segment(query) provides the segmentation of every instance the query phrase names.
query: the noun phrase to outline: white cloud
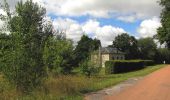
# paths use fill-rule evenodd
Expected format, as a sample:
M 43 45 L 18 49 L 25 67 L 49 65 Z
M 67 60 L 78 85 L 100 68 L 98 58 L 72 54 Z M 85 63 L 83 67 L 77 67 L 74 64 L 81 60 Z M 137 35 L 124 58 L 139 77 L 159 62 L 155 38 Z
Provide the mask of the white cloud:
M 100 27 L 100 23 L 98 21 L 94 20 L 89 20 L 86 22 L 85 23 L 82 28 L 83 28 L 83 32 L 84 30 L 87 34 L 91 35 L 97 32 L 95 31 Z
M 133 22 L 137 19 L 136 18 L 135 16 L 121 16 L 116 19 L 126 22 Z
M 156 33 L 157 35 L 157 28 L 159 28 L 161 26 L 160 19 L 156 17 L 151 18 L 153 19 L 148 19 L 141 22 L 140 26 L 137 31 L 138 31 L 138 32 L 140 36 L 141 37 L 145 38 L 146 37 L 153 37 Z
M 121 33 L 125 33 L 125 30 L 121 28 L 117 27 L 115 27 L 108 25 L 109 26 L 104 26 L 97 29 L 96 33 L 96 37 L 101 40 L 102 46 L 104 46 L 111 45 L 116 36 L 120 35 Z
M 114 40 L 116 36 L 122 33 L 123 33 L 127 32 L 123 29 L 118 27 L 115 27 L 110 25 L 100 26 L 100 22 L 99 22 L 95 20 L 91 20 L 87 21 L 83 26 L 82 24 L 83 31 L 91 36 L 92 36 L 100 40 L 102 45 L 102 46 L 106 46 L 111 45 L 113 40 Z
M 110 17 L 118 17 L 116 18 L 121 19 L 124 21 L 132 22 L 133 20 L 137 19 L 141 19 L 150 17 L 155 16 L 159 16 L 160 14 L 161 8 L 157 2 L 157 0 L 117 0 L 56 0 L 50 0 L 50 2 L 45 0 L 41 0 L 45 5 L 49 14 L 61 15 L 68 16 L 76 16 L 89 15 L 95 17 L 109 18 Z
M 106 18 L 110 18 L 110 17 L 119 19 L 119 20 L 127 22 L 133 22 L 137 19 L 141 19 L 150 18 L 153 16 L 159 16 L 161 11 L 161 8 L 158 3 L 157 0 L 115 0 L 34 0 L 32 1 L 37 2 L 43 6 L 47 9 L 47 13 L 59 16 L 78 16 L 89 15 L 95 17 Z M 9 3 L 11 7 L 11 9 L 14 9 L 16 2 L 20 0 L 7 0 Z M 4 0 L 0 0 L 1 3 Z
M 47 15 L 66 16 L 64 17 L 72 16 L 74 17 L 88 15 L 93 18 L 97 17 L 104 18 L 116 18 L 119 20 L 126 22 L 133 22 L 137 20 L 137 19 L 141 19 L 144 20 L 141 24 L 138 30 L 140 37 L 150 37 L 156 34 L 156 28 L 157 28 L 161 25 L 158 18 L 157 17 L 151 18 L 154 16 L 159 16 L 161 11 L 161 8 L 157 2 L 157 0 L 106 0 L 34 0 L 32 1 L 37 2 L 43 6 L 47 9 Z M 88 34 L 89 36 L 98 38 L 102 41 L 102 45 L 105 46 L 110 44 L 116 35 L 126 32 L 124 29 L 117 27 L 109 25 L 101 26 L 99 22 L 97 20 L 93 20 L 91 19 L 81 24 L 78 22 L 74 20 L 67 18 L 61 18 L 63 17 L 55 19 L 53 23 L 55 28 L 60 28 L 66 31 L 66 34 L 67 38 L 71 39 L 76 42 L 81 39 L 80 38 L 84 32 Z M 20 1 L 18 0 L 7 0 L 9 3 L 12 9 L 14 8 L 17 1 Z M 1 3 L 3 1 L 1 0 L 0 0 Z M 149 19 L 147 20 L 144 19 Z
M 94 37 L 101 40 L 102 46 L 104 46 L 111 45 L 112 43 L 112 42 L 116 36 L 122 33 L 123 33 L 127 32 L 123 29 L 118 27 L 115 27 L 110 25 L 100 26 L 100 22 L 91 19 L 84 23 L 80 24 L 76 21 L 68 18 L 64 19 L 62 18 L 58 18 L 53 21 L 54 26 L 56 29 L 60 29 L 65 30 L 66 34 L 66 36 L 68 39 L 72 39 L 75 43 L 80 40 L 81 36 L 85 33 L 91 37 L 94 38 Z
M 55 29 L 57 30 L 58 29 L 62 30 L 66 32 L 66 38 L 73 40 L 75 42 L 79 41 L 82 35 L 83 35 L 83 31 L 80 25 L 79 25 L 77 21 L 71 19 L 65 18 L 67 19 L 58 18 L 54 20 L 53 23 Z
M 154 14 L 152 15 L 148 15 L 145 13 L 131 13 L 130 11 L 128 15 L 128 13 L 126 14 L 121 15 L 117 17 L 118 20 L 126 22 L 132 23 L 136 21 L 138 20 L 136 19 L 144 20 L 142 19 L 150 18 L 154 16 L 158 16 L 159 16 L 160 12 L 158 10 L 157 13 L 158 11 L 157 15 L 155 12 L 155 15 Z M 159 6 L 158 5 L 158 7 L 159 7 Z M 160 7 L 160 9 L 161 9 L 161 8 Z

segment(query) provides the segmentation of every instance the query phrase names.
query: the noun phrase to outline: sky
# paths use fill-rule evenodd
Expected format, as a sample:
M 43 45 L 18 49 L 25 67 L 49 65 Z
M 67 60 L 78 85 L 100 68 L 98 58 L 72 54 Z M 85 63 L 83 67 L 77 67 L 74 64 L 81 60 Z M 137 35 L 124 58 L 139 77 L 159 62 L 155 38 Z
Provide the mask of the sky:
M 123 33 L 127 33 L 130 35 L 134 36 L 138 39 L 139 38 L 151 37 L 156 34 L 157 27 L 161 27 L 160 18 L 161 9 L 163 9 L 159 5 L 158 0 L 34 0 L 32 1 L 36 2 L 47 9 L 47 14 L 46 19 L 54 21 L 53 22 L 54 28 L 57 29 L 61 29 L 65 31 L 66 33 L 66 37 L 69 39 L 73 40 L 74 42 L 75 43 L 80 40 L 81 36 L 84 34 L 88 35 L 89 37 L 94 38 L 100 39 L 102 46 L 107 46 L 112 44 L 112 42 L 116 36 L 121 34 Z M 12 10 L 15 8 L 15 3 L 20 0 L 7 0 Z M 0 13 L 4 13 L 3 12 L 0 8 Z M 0 20 L 0 25 L 1 27 L 2 23 Z M 0 0 L 1 3 L 4 0 Z

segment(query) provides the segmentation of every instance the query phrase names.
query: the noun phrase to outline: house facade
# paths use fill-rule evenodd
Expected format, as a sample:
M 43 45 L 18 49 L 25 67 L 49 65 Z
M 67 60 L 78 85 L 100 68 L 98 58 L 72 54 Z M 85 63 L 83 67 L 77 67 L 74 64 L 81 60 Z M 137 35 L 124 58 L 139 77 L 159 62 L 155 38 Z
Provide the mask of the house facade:
M 105 67 L 105 62 L 111 60 L 125 60 L 125 54 L 124 53 L 120 51 L 115 48 L 107 47 L 103 47 L 105 48 L 101 48 L 96 52 L 92 54 L 91 59 L 96 62 L 99 61 L 101 66 L 104 67 Z

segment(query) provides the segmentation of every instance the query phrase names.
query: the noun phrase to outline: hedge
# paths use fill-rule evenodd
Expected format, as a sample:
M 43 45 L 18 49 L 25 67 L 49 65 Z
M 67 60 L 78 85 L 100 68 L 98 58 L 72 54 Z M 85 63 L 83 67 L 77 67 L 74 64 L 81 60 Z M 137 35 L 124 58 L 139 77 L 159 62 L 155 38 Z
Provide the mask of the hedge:
M 154 64 L 155 63 L 151 60 L 116 60 L 112 61 L 106 61 L 105 66 L 105 72 L 106 74 L 110 74 L 123 73 L 133 71 L 142 69 L 146 66 L 149 66 Z
M 143 61 L 145 66 L 151 66 L 155 64 L 156 63 L 152 60 L 140 60 Z

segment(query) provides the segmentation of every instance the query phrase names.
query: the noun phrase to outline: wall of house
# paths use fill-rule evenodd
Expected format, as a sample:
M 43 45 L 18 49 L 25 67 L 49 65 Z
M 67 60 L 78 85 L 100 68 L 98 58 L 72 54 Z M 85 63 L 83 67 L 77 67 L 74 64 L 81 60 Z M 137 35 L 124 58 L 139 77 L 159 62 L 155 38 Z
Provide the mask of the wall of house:
M 105 62 L 111 60 L 125 60 L 125 55 L 121 54 L 102 54 L 102 67 L 105 67 Z
M 102 54 L 102 67 L 105 67 L 105 62 L 111 60 L 110 58 L 110 54 Z
M 100 60 L 102 67 L 105 67 L 105 62 L 111 60 L 125 60 L 125 55 L 121 54 L 101 54 L 101 60 L 99 56 L 100 55 L 95 54 L 93 55 L 91 55 L 91 59 L 92 59 L 94 63 L 98 63 L 96 62 Z

